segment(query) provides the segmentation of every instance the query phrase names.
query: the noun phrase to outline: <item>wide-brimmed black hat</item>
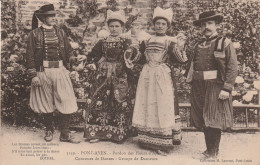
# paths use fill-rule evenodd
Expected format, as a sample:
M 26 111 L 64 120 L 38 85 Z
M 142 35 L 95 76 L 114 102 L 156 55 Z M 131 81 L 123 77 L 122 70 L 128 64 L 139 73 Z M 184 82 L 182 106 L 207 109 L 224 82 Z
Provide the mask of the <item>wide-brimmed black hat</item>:
M 41 6 L 40 9 L 35 11 L 35 13 L 37 16 L 46 15 L 53 15 L 57 13 L 54 9 L 54 5 L 52 4 L 48 4 Z
M 37 16 L 41 21 L 41 18 L 45 18 L 44 17 L 57 14 L 57 13 L 54 9 L 54 5 L 52 4 L 48 4 L 41 6 L 39 9 L 34 12 L 32 20 L 32 30 L 38 27 L 38 21 Z
M 204 12 L 199 15 L 199 19 L 194 21 L 193 24 L 196 26 L 200 26 L 201 23 L 204 22 L 211 20 L 215 20 L 219 22 L 218 23 L 222 22 L 223 20 L 223 16 L 221 14 L 217 14 L 213 11 L 206 11 L 208 12 Z

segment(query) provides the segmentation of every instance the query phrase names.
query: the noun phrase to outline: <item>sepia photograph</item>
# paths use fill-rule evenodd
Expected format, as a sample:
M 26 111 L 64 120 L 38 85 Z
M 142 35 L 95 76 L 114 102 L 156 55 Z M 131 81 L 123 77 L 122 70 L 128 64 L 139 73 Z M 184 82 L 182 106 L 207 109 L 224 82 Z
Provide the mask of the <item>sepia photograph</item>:
M 110 164 L 119 165 L 160 165 L 260 165 L 260 0 L 1 0 L 1 72 L 0 165 L 67 165 L 71 164 L 106 165 Z

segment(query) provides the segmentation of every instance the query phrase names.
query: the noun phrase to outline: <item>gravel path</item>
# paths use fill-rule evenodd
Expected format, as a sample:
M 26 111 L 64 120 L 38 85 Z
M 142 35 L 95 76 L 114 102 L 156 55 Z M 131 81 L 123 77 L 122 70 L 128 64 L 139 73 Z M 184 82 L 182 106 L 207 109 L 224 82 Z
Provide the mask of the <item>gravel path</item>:
M 260 165 L 260 132 L 252 133 L 224 133 L 223 132 L 220 147 L 219 163 L 215 160 L 204 161 L 192 158 L 205 150 L 205 146 L 204 137 L 202 132 L 183 132 L 183 137 L 182 144 L 176 147 L 170 152 L 168 156 L 160 156 L 153 152 L 148 150 L 142 149 L 138 147 L 136 138 L 131 138 L 127 140 L 122 144 L 117 144 L 110 142 L 89 143 L 84 141 L 82 132 L 75 132 L 73 133 L 76 138 L 83 141 L 79 144 L 74 144 L 59 142 L 59 131 L 55 131 L 54 139 L 51 143 L 47 143 L 43 140 L 44 132 L 43 130 L 26 127 L 14 127 L 4 124 L 3 124 L 1 129 L 1 165 L 18 165 L 22 164 L 31 165 L 45 164 L 50 165 L 62 165 L 73 164 L 96 165 L 100 164 L 113 165 L 118 164 L 122 165 L 127 164 L 142 164 L 185 165 L 192 165 L 201 164 L 205 165 L 212 164 L 222 165 L 223 164 L 246 165 Z M 50 153 L 42 156 L 38 155 L 44 151 L 48 152 L 48 149 Z M 21 152 L 28 152 L 26 156 L 21 156 Z M 39 160 L 41 159 L 55 159 L 53 160 Z M 94 160 L 97 158 L 102 159 L 103 160 Z M 138 160 L 133 159 L 138 158 Z

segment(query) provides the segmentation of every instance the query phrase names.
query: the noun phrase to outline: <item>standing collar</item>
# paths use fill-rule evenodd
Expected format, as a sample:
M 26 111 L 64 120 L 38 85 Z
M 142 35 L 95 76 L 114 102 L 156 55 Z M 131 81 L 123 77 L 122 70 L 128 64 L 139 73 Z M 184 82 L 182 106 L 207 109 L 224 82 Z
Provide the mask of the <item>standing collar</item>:
M 217 39 L 218 37 L 218 33 L 216 32 L 214 33 L 209 37 L 206 37 L 204 34 L 203 38 L 199 41 L 199 44 L 203 46 L 204 47 L 208 47 L 209 46 L 211 41 Z
M 45 29 L 52 29 L 54 27 L 52 26 L 47 26 L 49 25 L 42 24 L 42 27 Z

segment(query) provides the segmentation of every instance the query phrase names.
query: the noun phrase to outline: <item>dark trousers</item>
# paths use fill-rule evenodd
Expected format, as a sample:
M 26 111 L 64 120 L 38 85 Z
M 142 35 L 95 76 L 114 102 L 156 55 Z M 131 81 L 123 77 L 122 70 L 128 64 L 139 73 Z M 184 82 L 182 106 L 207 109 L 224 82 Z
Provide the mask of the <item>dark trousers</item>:
M 53 113 L 47 113 L 43 114 L 43 119 L 44 117 L 43 122 L 44 126 L 46 127 L 46 131 L 49 131 L 54 132 L 54 127 L 53 122 L 54 118 Z
M 208 127 L 204 129 L 205 140 L 207 149 L 207 153 L 211 156 L 216 156 L 218 155 L 220 142 L 221 136 L 221 130 L 216 128 Z
M 59 114 L 59 126 L 61 134 L 60 133 L 60 138 L 65 139 L 69 139 L 70 132 L 69 125 L 70 127 L 70 122 L 71 114 Z M 54 118 L 53 113 L 47 113 L 45 114 L 44 115 L 44 123 L 43 121 L 45 128 L 46 126 L 46 131 L 49 131 L 54 132 L 54 128 L 53 124 Z

